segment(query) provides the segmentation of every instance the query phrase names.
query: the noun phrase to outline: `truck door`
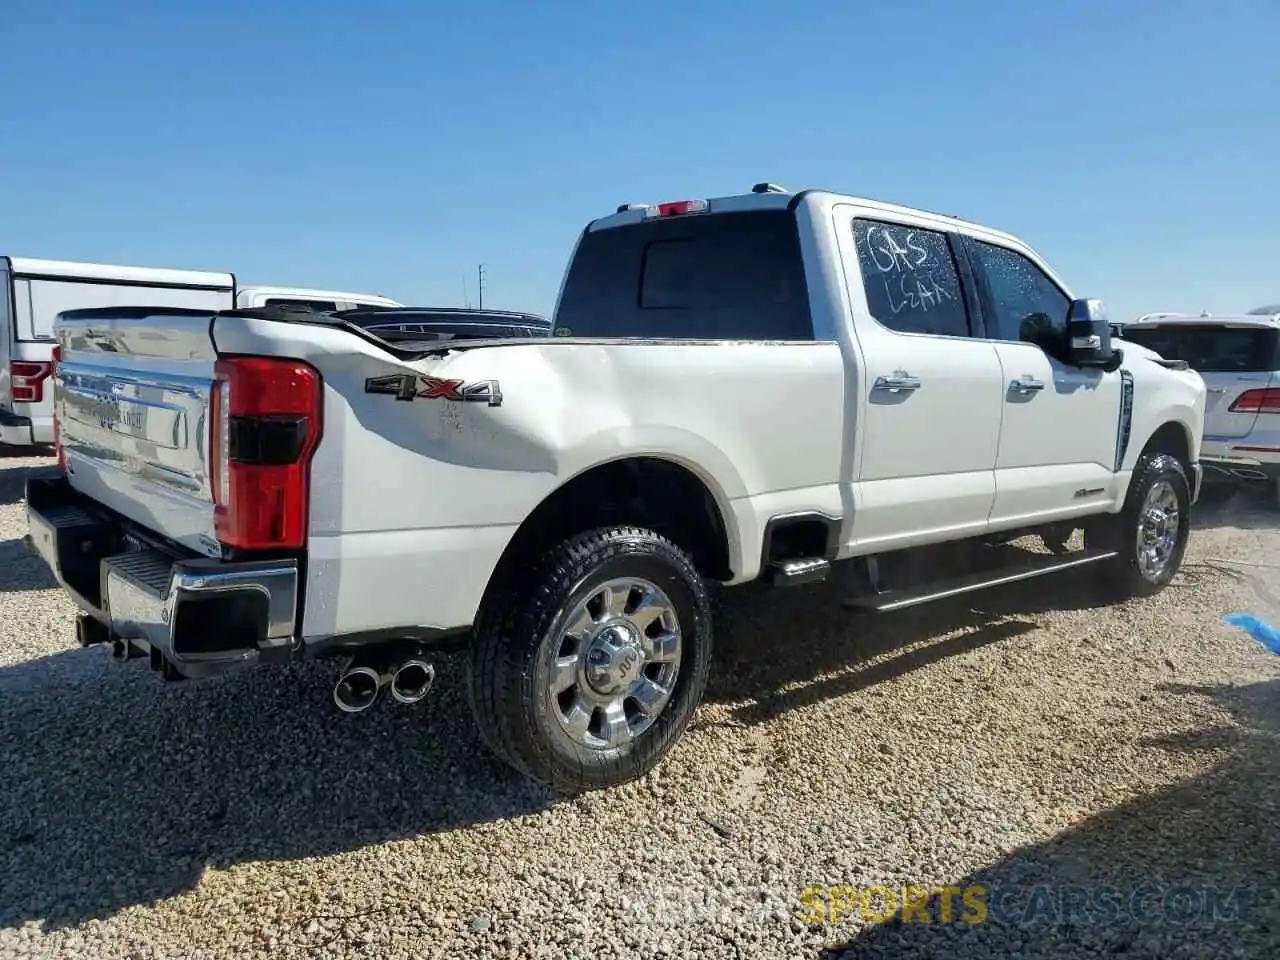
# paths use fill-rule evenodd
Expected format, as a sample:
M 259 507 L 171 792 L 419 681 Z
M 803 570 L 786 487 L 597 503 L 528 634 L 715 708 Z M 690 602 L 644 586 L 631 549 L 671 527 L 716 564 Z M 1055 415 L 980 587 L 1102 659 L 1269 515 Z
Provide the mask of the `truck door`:
M 996 469 L 996 495 L 991 517 L 992 529 L 1005 529 L 1095 513 L 1115 500 L 1117 485 L 1116 463 L 1121 397 L 1121 373 L 1075 367 L 1058 358 L 1065 355 L 1070 295 L 1027 254 L 1002 245 L 966 238 L 965 242 L 982 298 L 986 335 L 995 341 L 1004 383 L 1003 412 Z
M 994 344 L 972 337 L 971 321 L 976 301 L 964 259 L 957 255 L 956 240 L 930 223 L 840 205 L 835 209 L 836 228 L 850 299 L 856 348 L 862 355 L 861 370 L 849 376 L 849 426 L 854 432 L 852 551 L 859 553 L 901 548 L 981 533 L 986 529 L 995 494 L 994 475 L 1003 399 L 1003 377 Z

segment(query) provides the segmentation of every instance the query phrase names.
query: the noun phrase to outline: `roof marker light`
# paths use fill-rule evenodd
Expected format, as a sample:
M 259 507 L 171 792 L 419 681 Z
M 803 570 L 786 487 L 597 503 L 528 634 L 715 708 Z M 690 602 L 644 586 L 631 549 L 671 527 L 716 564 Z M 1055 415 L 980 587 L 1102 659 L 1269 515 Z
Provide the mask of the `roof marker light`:
M 649 218 L 658 217 L 662 218 L 675 217 L 700 213 L 705 213 L 709 211 L 709 203 L 705 200 L 686 200 L 658 204 L 656 207 L 650 207 L 645 210 L 644 217 Z

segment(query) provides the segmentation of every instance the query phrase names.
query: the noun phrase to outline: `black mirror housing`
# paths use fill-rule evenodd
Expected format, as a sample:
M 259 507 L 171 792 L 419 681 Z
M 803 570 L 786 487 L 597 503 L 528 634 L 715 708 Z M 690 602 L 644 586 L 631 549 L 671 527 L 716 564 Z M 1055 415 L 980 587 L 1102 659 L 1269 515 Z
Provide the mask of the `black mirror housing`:
M 1112 346 L 1112 325 L 1108 320 L 1101 301 L 1094 299 L 1078 299 L 1071 302 L 1067 323 L 1067 361 L 1076 366 L 1116 369 L 1120 355 Z

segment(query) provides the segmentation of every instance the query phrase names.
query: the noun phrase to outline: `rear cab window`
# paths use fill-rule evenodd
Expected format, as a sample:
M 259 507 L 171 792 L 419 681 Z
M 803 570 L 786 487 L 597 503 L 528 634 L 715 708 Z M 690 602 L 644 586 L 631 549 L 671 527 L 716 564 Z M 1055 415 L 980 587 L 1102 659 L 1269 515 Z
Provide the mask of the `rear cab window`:
M 1138 328 L 1126 327 L 1123 332 L 1123 339 L 1154 351 L 1165 359 L 1185 361 L 1193 369 L 1201 373 L 1242 373 L 1273 372 L 1280 369 L 1280 328 L 1264 326 L 1227 326 L 1219 324 L 1199 324 L 1177 323 Z
M 574 337 L 812 341 L 815 337 L 795 215 L 790 210 L 775 210 L 697 214 L 587 231 L 581 239 L 568 271 L 555 320 L 557 335 Z

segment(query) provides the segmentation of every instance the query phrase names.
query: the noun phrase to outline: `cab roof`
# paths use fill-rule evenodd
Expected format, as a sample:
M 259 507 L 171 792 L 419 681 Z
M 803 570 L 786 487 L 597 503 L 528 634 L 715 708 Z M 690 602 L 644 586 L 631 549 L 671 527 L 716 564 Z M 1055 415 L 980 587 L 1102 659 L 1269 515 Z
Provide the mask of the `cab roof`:
M 1025 242 L 1012 235 L 979 223 L 922 209 L 829 190 L 809 189 L 794 191 L 772 184 L 756 184 L 749 193 L 707 198 L 668 201 L 660 203 L 628 203 L 620 205 L 614 213 L 591 221 L 587 228 L 588 232 L 642 223 L 647 219 L 663 215 L 663 208 L 678 207 L 682 204 L 706 204 L 705 208 L 690 212 L 723 213 L 794 208 L 804 201 L 824 205 L 848 203 L 890 216 L 896 215 L 925 216 L 934 221 L 941 228 L 967 233 L 979 233 L 998 238 L 1019 246 L 1025 246 Z

